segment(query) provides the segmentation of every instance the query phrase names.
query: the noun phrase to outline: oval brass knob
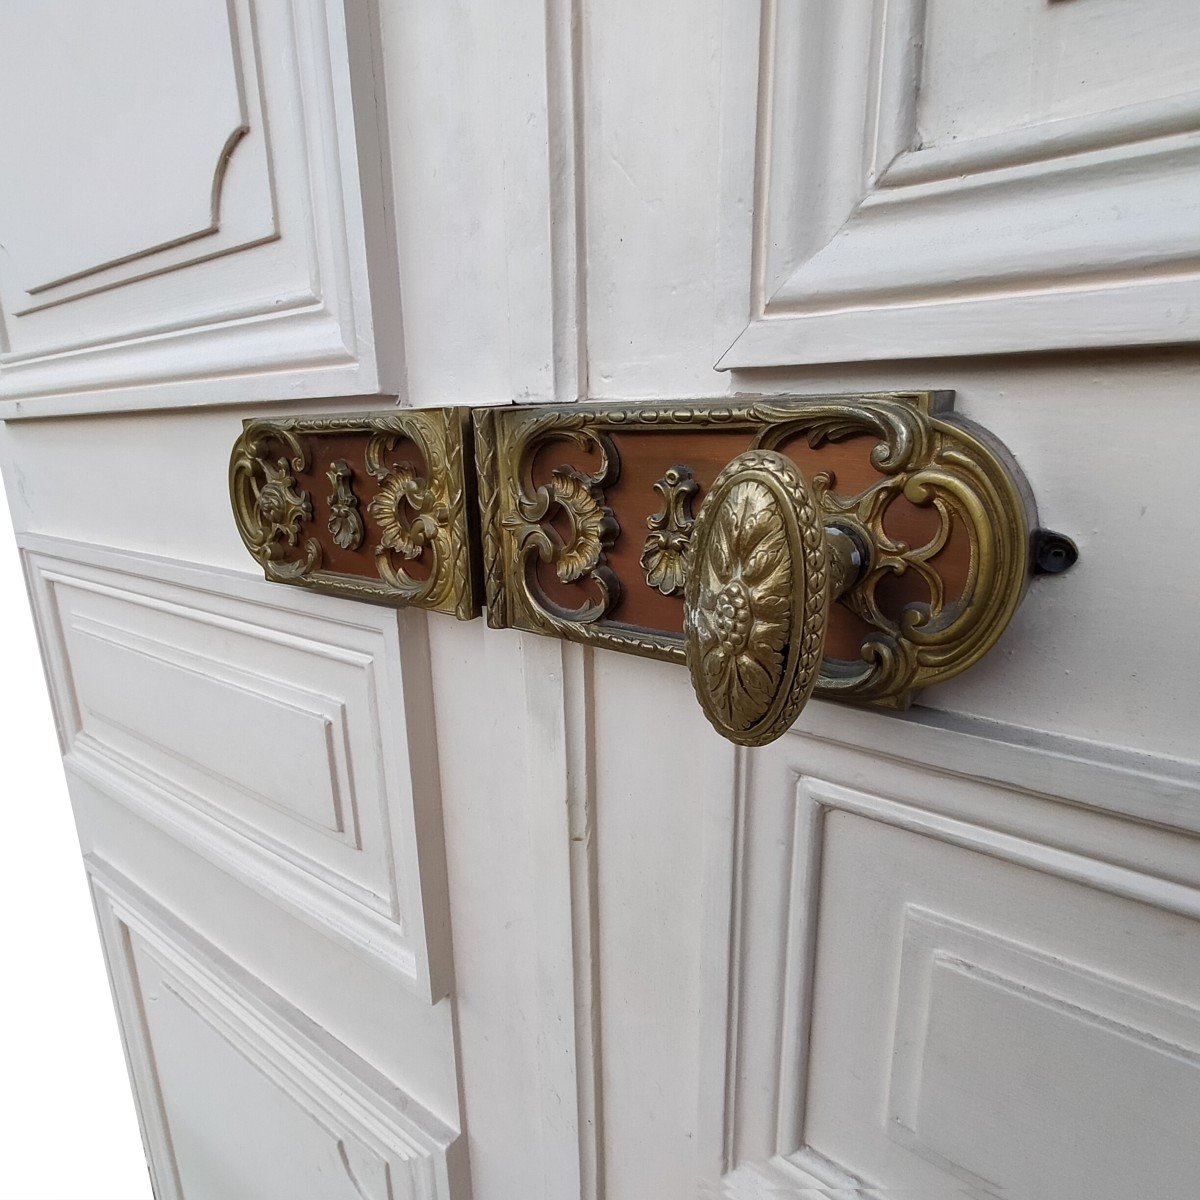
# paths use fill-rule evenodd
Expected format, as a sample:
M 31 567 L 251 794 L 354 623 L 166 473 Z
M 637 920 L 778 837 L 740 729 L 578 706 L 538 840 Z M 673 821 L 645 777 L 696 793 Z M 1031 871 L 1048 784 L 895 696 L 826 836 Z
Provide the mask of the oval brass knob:
M 758 746 L 775 740 L 790 727 L 810 696 L 821 669 L 830 601 L 855 582 L 862 558 L 855 538 L 833 525 L 827 527 L 803 475 L 791 460 L 774 451 L 756 450 L 739 455 L 720 472 L 704 500 L 690 539 L 685 597 L 685 646 L 693 687 L 708 721 L 725 737 L 741 745 Z

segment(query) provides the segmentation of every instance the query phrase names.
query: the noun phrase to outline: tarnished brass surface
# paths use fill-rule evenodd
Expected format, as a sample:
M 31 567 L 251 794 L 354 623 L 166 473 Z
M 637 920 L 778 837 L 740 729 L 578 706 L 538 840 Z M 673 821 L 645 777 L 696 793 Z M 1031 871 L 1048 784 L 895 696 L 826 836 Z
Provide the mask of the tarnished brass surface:
M 373 602 L 418 606 L 468 619 L 479 614 L 479 586 L 474 564 L 477 520 L 469 409 L 430 408 L 344 416 L 297 417 L 247 422 L 231 453 L 229 483 L 233 511 L 242 540 L 270 580 Z
M 799 529 L 820 529 L 823 555 L 837 542 L 843 618 L 859 631 L 854 655 L 825 656 L 811 682 L 798 661 L 771 729 L 785 726 L 786 708 L 812 684 L 818 696 L 903 707 L 916 690 L 965 671 L 994 645 L 1014 613 L 1028 581 L 1030 533 L 1036 524 L 1027 488 L 1013 460 L 989 435 L 949 413 L 946 394 L 900 393 L 882 395 L 746 398 L 727 403 L 660 404 L 606 403 L 496 408 L 477 413 L 476 450 L 480 484 L 485 589 L 489 622 L 680 663 L 687 660 L 686 640 L 704 641 L 695 564 L 720 562 L 718 528 L 727 529 L 733 551 L 743 544 L 727 520 L 698 518 L 693 529 L 688 505 L 704 494 L 701 471 L 683 450 L 699 456 L 710 438 L 741 442 L 742 451 L 783 451 L 787 458 L 868 437 L 868 475 L 850 488 L 830 470 L 810 473 L 804 493 L 817 521 L 786 515 L 778 462 L 771 485 L 760 479 L 740 490 L 730 483 L 723 505 L 759 503 L 781 523 L 781 541 L 789 547 L 791 613 L 803 631 L 797 644 L 812 647 L 816 619 L 796 615 L 816 602 L 817 550 L 806 550 Z M 632 434 L 641 436 L 638 455 L 662 454 L 655 475 L 659 509 L 633 522 L 615 499 L 624 453 L 632 453 Z M 637 588 L 661 592 L 656 613 L 681 581 L 689 598 L 687 631 L 617 619 L 631 611 Z M 925 513 L 919 539 L 898 537 L 890 513 L 894 504 Z M 718 696 L 717 673 L 703 684 L 731 727 L 746 716 L 735 700 Z M 642 571 L 615 570 L 622 538 L 637 537 Z M 920 583 L 922 597 L 895 602 L 888 589 L 897 578 Z M 654 450 L 646 451 L 646 432 L 655 433 Z M 771 577 L 778 592 L 785 591 L 781 574 Z M 860 561 L 849 570 L 850 549 Z
M 662 507 L 646 521 L 651 532 L 644 543 L 641 562 L 647 584 L 665 595 L 675 595 L 683 593 L 685 578 L 685 557 L 695 522 L 691 511 L 693 500 L 700 488 L 687 466 L 677 465 L 669 468 L 653 487 L 662 497 Z
M 694 689 L 708 721 L 724 736 L 743 745 L 761 745 L 774 740 L 789 728 L 815 687 L 823 656 L 832 577 L 822 519 L 803 475 L 791 461 L 774 451 L 751 451 L 738 456 L 718 475 L 703 504 L 692 535 L 685 592 L 685 651 Z
M 684 404 L 589 403 L 485 408 L 399 410 L 354 416 L 300 417 L 247 422 L 230 458 L 230 493 L 239 533 L 270 580 L 383 603 L 415 605 L 465 618 L 476 615 L 483 591 L 491 623 L 689 665 L 704 711 L 722 733 L 745 744 L 760 745 L 784 731 L 810 695 L 901 707 L 917 690 L 965 671 L 996 643 L 1017 608 L 1030 574 L 1034 509 L 1018 467 L 993 438 L 950 412 L 948 393 L 892 393 L 881 395 L 749 398 Z

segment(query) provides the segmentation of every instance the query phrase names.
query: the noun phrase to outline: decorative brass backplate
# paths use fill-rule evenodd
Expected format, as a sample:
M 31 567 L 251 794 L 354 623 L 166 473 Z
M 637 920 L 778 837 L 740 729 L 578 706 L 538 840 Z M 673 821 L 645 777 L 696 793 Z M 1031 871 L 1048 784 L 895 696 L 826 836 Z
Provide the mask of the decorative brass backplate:
M 917 689 L 963 672 L 995 644 L 1017 608 L 1029 577 L 1033 505 L 1018 467 L 988 434 L 951 414 L 948 392 L 740 399 L 726 403 L 529 406 L 478 410 L 475 425 L 488 622 L 676 662 L 686 661 L 683 590 L 704 586 L 689 578 L 694 555 L 693 501 L 699 506 L 728 462 L 747 451 L 777 451 L 799 468 L 822 526 L 861 549 L 863 560 L 847 590 L 830 605 L 824 655 L 814 690 L 822 697 L 904 706 Z M 735 512 L 724 525 L 736 535 Z
M 478 615 L 477 522 L 469 408 L 427 408 L 358 415 L 319 416 L 247 421 L 233 449 L 229 474 L 231 501 L 240 535 L 270 580 L 374 602 L 417 606 L 468 619 Z

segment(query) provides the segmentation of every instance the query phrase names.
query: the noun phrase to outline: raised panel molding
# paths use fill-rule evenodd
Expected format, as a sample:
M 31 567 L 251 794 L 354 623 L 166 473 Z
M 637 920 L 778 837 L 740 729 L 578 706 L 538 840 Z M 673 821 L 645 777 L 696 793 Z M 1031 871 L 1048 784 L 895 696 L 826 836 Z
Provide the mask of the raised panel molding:
M 465 1185 L 464 1145 L 455 1131 L 243 969 L 189 931 L 161 905 L 104 862 L 90 855 L 86 862 L 118 1010 L 156 1196 L 162 1200 L 233 1195 L 295 1196 L 297 1187 L 320 1200 L 453 1200 Z
M 0 204 L 0 419 L 80 412 L 395 392 L 400 382 L 399 289 L 389 205 L 386 133 L 378 127 L 376 7 L 337 0 L 191 0 L 178 11 L 110 15 L 75 0 L 58 0 L 43 6 L 6 9 L 0 28 L 0 152 L 8 172 L 29 182 Z
M 75 645 L 73 678 L 76 710 L 87 715 L 76 734 L 104 748 L 100 752 L 139 761 L 148 769 L 153 755 L 163 756 L 154 773 L 174 780 L 180 785 L 226 793 L 232 811 L 247 803 L 272 808 L 359 851 L 364 849 L 359 808 L 348 752 L 347 704 L 337 696 L 295 687 L 279 679 L 244 670 L 228 661 L 155 641 L 120 626 L 76 616 L 68 623 Z M 193 717 L 201 712 L 220 721 L 219 729 L 206 728 Z M 70 587 L 70 580 L 47 573 L 44 579 Z M 171 705 L 162 705 L 162 696 L 171 696 Z
M 791 1156 L 778 1155 L 762 1162 L 744 1164 L 717 1181 L 704 1181 L 699 1194 L 702 1200 L 780 1200 L 784 1197 L 794 1197 L 798 1200 L 825 1200 L 858 1200 L 869 1195 L 857 1180 L 811 1152 L 803 1151 Z
M 26 535 L 23 550 L 68 776 L 87 781 L 311 925 L 388 966 L 418 994 L 432 1000 L 446 993 L 450 967 L 436 759 L 384 721 L 384 714 L 403 710 L 408 662 L 420 639 L 414 636 L 401 653 L 398 624 L 416 616 L 373 606 L 350 606 L 319 596 L 279 597 L 263 582 L 241 575 Z
M 717 344 L 720 368 L 1182 342 L 1200 339 L 1200 227 L 1195 220 L 1194 198 L 1200 165 L 1200 90 L 1166 96 L 1014 127 L 923 143 L 919 100 L 925 76 L 926 0 L 854 0 L 836 7 L 797 0 L 762 0 L 758 20 L 748 20 L 745 4 L 730 2 L 725 41 L 721 282 Z M 1059 21 L 1087 20 L 1066 5 L 1054 7 Z
M 1200 1010 L 979 928 L 910 905 L 906 910 L 888 1104 L 888 1135 L 932 1162 L 986 1187 L 986 1179 L 1027 1176 L 1016 1187 L 1056 1195 L 1124 1193 L 1171 1195 L 1175 1179 L 1200 1175 L 1200 1147 L 1192 1135 L 1200 1105 Z M 1105 1152 L 1112 1133 L 1111 1078 L 1115 1069 L 1127 1094 L 1154 1097 L 1156 1120 L 1146 1123 L 1136 1156 L 1113 1158 Z M 1076 1123 L 1077 1158 L 1063 1163 L 1058 1180 L 1047 1176 L 1047 1165 L 1063 1162 L 1026 1095 L 1035 1079 L 1043 1107 L 1086 1107 Z M 985 1107 L 1005 1114 L 1011 1136 L 999 1144 L 971 1134 L 987 1122 Z M 993 1031 L 995 1040 L 978 1038 L 980 1028 Z M 1026 1160 L 1039 1164 L 1032 1178 Z
M 1106 838 L 1112 849 L 1099 853 L 1073 824 L 1082 809 L 1062 807 L 1063 821 L 1041 819 L 1048 842 L 1004 831 L 1003 789 L 987 781 L 997 826 L 980 823 L 970 806 L 957 804 L 955 792 L 979 755 L 978 743 L 951 744 L 944 761 L 961 754 L 960 775 L 923 768 L 920 786 L 931 800 L 893 799 L 810 775 L 817 742 L 795 736 L 777 753 L 755 757 L 742 753 L 733 803 L 716 799 L 706 818 L 706 879 L 713 936 L 703 963 L 699 1139 L 705 1153 L 700 1196 L 750 1200 L 795 1191 L 855 1195 L 890 1181 L 861 1179 L 808 1143 L 811 1034 L 822 906 L 827 821 L 837 813 L 1019 867 L 1200 922 L 1200 873 L 1162 864 L 1162 875 L 1117 864 L 1118 848 L 1136 826 L 1112 822 Z M 1166 1065 L 1177 1105 L 1193 1109 L 1200 1075 L 1200 1004 L 1190 1003 L 911 904 L 905 911 L 889 1088 L 884 1088 L 887 1136 L 946 1172 L 949 1196 L 974 1178 L 963 1163 L 972 1140 L 934 1103 L 953 1090 L 953 1079 L 935 1096 L 931 1062 L 950 1072 L 966 1059 L 959 1046 L 936 1057 L 929 1045 L 929 1015 L 948 979 L 973 986 L 973 999 L 999 991 L 1015 1015 L 1034 1011 L 1086 1038 L 1120 1049 L 1133 1068 Z M 860 760 L 849 747 L 833 746 L 819 760 L 826 771 L 835 763 L 860 782 Z M 1166 1182 L 1180 1178 L 1179 1162 L 1166 1155 L 1162 1167 Z M 1121 771 L 1093 765 L 1093 781 L 1113 770 L 1112 786 L 1120 786 Z M 1163 1129 L 1164 1144 L 1179 1146 L 1179 1130 Z M 1021 1077 L 1019 1064 L 1009 1072 L 1013 1089 Z M 887 760 L 869 769 L 887 776 Z
M 100 10 L 90 5 L 45 6 L 46 38 L 30 53 L 15 9 L 4 14 L 11 86 L 18 86 L 37 120 L 13 106 L 2 126 L 7 161 L 23 164 L 23 186 L 0 195 L 0 219 L 12 284 L 25 293 L 13 308 L 13 318 L 278 236 L 250 0 L 190 0 L 172 8 Z M 66 66 L 116 42 L 156 47 L 154 56 L 127 55 L 120 69 L 85 75 Z M 37 52 L 53 53 L 59 67 L 51 71 Z M 148 93 L 158 97 L 155 107 L 139 103 Z M 71 186 L 64 186 L 63 172 L 69 168 Z
M 793 728 L 790 735 L 885 760 L 893 764 L 998 784 L 1013 791 L 1064 801 L 1194 834 L 1200 833 L 1200 760 L 1149 753 L 990 719 L 975 717 L 914 705 L 906 714 L 887 713 L 817 703 L 806 710 L 804 723 Z

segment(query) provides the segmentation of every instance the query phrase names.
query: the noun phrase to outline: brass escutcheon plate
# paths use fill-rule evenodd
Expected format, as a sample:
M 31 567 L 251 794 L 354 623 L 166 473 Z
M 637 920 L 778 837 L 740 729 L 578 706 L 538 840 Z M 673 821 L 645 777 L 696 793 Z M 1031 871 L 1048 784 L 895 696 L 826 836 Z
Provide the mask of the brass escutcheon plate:
M 371 602 L 421 607 L 469 620 L 479 613 L 478 540 L 469 408 L 427 408 L 355 415 L 312 416 L 247 421 L 232 451 L 229 472 L 231 502 L 239 534 L 270 580 Z
M 849 533 L 867 554 L 857 579 L 830 607 L 816 696 L 904 707 L 918 689 L 947 679 L 970 667 L 996 643 L 1016 610 L 1030 574 L 1030 536 L 1037 523 L 1030 493 L 1014 460 L 991 435 L 951 413 L 951 393 L 912 392 L 849 396 L 761 397 L 687 404 L 588 403 L 477 409 L 475 420 L 488 622 L 679 663 L 686 662 L 684 616 L 696 512 L 725 464 L 748 451 L 778 451 L 802 472 L 821 520 Z

